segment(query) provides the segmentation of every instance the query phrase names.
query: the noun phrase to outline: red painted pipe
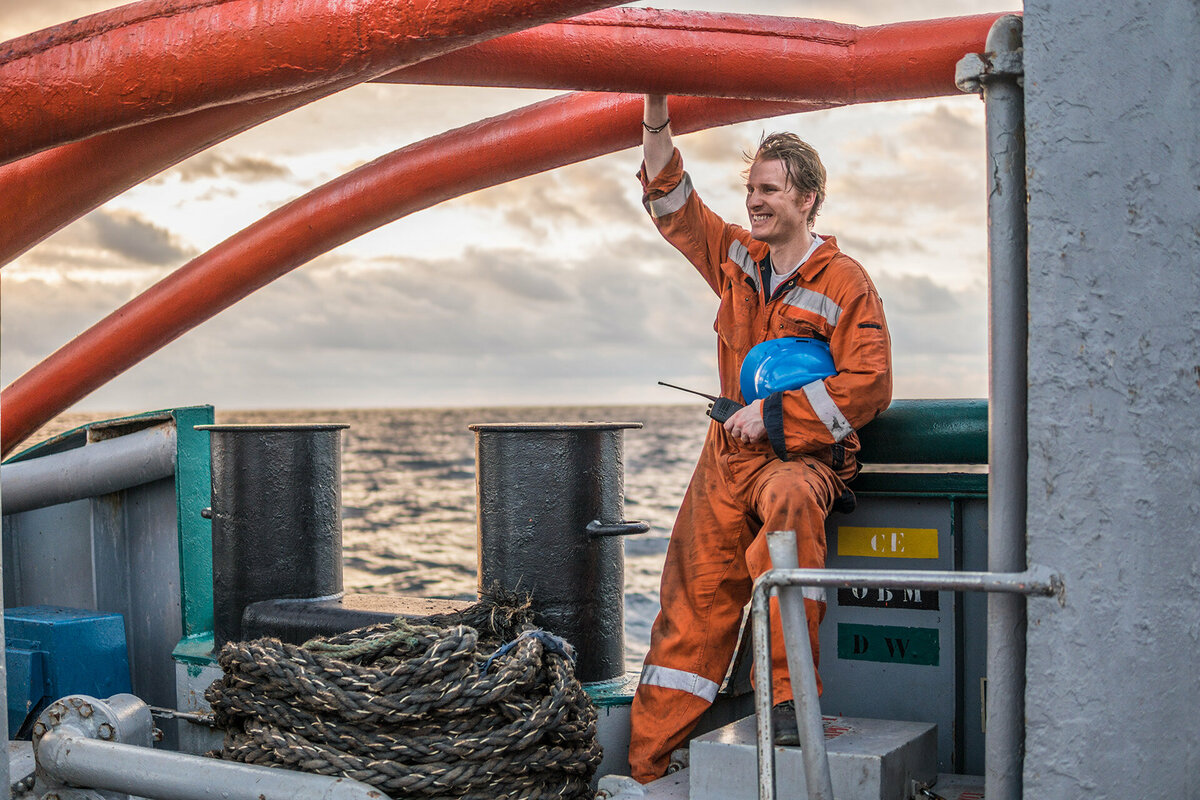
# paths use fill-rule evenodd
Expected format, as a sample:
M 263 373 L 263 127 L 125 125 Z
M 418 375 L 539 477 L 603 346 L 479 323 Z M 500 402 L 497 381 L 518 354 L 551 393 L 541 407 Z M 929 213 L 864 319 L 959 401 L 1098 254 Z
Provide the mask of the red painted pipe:
M 955 64 L 967 52 L 982 52 L 988 31 L 1000 13 L 864 27 L 800 18 L 614 8 L 544 25 L 437 57 L 376 80 L 405 83 L 456 84 L 652 93 L 773 100 L 852 103 L 958 94 L 954 81 Z
M 0 164 L 101 132 L 226 104 L 324 88 L 333 91 L 482 40 L 613 4 L 610 0 L 250 0 L 144 0 L 8 41 L 0 49 Z
M 326 94 L 322 89 L 254 103 L 233 104 L 114 131 L 46 150 L 0 167 L 0 219 L 21 221 L 0 226 L 0 267 L 58 230 L 143 180 L 221 141 Z
M 279 209 L 190 262 L 55 352 L 0 393 L 3 453 L 7 453 L 42 424 L 150 354 L 267 283 L 323 253 L 370 230 L 452 197 L 635 145 L 641 141 L 640 96 L 577 94 L 561 97 L 461 128 L 394 152 L 326 184 Z M 681 133 L 718 125 L 829 106 L 761 101 L 680 98 L 672 103 L 673 128 Z
M 954 94 L 954 66 L 963 53 L 981 51 L 995 14 L 862 28 L 812 20 L 617 8 L 568 19 L 479 44 L 382 76 L 379 81 L 638 91 L 655 90 L 673 94 L 730 95 L 843 103 Z M 22 225 L 0 226 L 0 265 L 132 185 L 215 142 L 325 94 L 326 88 L 258 103 L 236 104 L 104 134 L 0 167 L 0 219 L 23 219 Z M 719 68 L 701 70 L 694 67 L 719 57 Z

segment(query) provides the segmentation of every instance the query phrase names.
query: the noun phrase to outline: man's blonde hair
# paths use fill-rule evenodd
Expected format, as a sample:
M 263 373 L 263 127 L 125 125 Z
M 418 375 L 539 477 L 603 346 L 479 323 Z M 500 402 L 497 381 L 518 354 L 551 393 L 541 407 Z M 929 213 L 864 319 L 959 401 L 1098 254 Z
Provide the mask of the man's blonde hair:
M 813 192 L 816 196 L 807 221 L 811 227 L 825 198 L 826 192 L 826 171 L 816 150 L 793 133 L 780 132 L 764 135 L 757 149 L 753 154 L 745 153 L 746 160 L 751 163 L 761 160 L 779 160 L 783 164 L 788 183 L 802 194 Z

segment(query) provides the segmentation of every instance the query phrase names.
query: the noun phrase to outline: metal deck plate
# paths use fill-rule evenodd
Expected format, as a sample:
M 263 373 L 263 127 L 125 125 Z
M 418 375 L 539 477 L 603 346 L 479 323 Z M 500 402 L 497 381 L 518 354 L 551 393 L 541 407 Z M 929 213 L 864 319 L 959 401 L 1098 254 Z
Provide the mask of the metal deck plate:
M 937 736 L 935 724 L 839 717 L 825 717 L 825 732 L 833 787 L 836 798 L 850 800 L 905 800 L 911 779 L 931 783 L 937 776 Z M 749 717 L 692 740 L 690 762 L 690 800 L 754 800 L 757 796 L 757 764 L 754 717 Z M 804 800 L 807 796 L 801 750 L 797 747 L 776 747 L 775 752 L 777 796 L 781 800 Z
M 937 783 L 931 788 L 935 794 L 948 800 L 985 800 L 985 780 L 983 776 L 972 776 L 952 774 L 939 774 Z
M 689 800 L 689 787 L 688 769 L 685 768 L 644 785 L 638 783 L 631 777 L 614 775 L 603 777 L 599 781 L 597 797 L 606 800 Z

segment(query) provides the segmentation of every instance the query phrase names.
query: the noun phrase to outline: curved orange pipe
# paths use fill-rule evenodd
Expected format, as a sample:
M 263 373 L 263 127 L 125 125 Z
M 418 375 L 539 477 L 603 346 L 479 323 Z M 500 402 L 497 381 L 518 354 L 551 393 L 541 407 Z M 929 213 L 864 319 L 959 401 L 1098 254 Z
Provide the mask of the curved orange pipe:
M 344 242 L 405 215 L 462 194 L 635 145 L 640 141 L 640 96 L 572 94 L 485 120 L 401 149 L 357 169 L 287 204 L 190 262 L 55 352 L 0 393 L 3 410 L 1 437 L 4 455 L 49 419 L 161 347 L 276 278 Z M 828 106 L 777 102 L 681 98 L 672 104 L 673 128 L 681 133 L 718 125 Z
M 864 27 L 804 18 L 611 8 L 534 28 L 449 53 L 376 79 L 382 82 L 475 85 L 652 93 L 771 100 L 852 103 L 958 94 L 953 81 L 956 63 L 967 52 L 982 52 L 990 26 L 1001 14 L 995 13 Z
M 326 87 L 331 92 L 424 59 L 495 36 L 613 4 L 611 0 L 248 0 L 144 0 L 9 41 L 0 48 L 0 164 L 101 132 L 214 106 Z
M 46 150 L 0 167 L 0 219 L 21 221 L 17 224 L 0 225 L 0 267 L 78 218 L 149 177 L 236 134 L 327 94 L 324 88 L 255 103 L 232 104 L 110 132 Z
M 954 94 L 953 68 L 963 53 L 980 51 L 997 13 L 864 28 L 812 20 L 622 8 L 596 12 L 484 42 L 384 75 L 378 81 L 661 92 L 675 94 L 744 96 L 847 103 Z M 0 226 L 0 266 L 55 231 L 139 181 L 233 134 L 328 93 L 322 89 L 256 103 L 234 104 L 112 132 L 50 150 L 0 168 L 0 219 L 20 219 L 21 225 Z M 695 65 L 720 62 L 714 69 L 696 69 Z

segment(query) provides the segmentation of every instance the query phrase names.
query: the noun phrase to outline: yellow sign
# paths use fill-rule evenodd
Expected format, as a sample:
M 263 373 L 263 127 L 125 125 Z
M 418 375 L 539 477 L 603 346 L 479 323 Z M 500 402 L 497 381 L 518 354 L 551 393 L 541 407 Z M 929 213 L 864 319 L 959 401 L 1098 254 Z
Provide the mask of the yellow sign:
M 852 527 L 838 526 L 837 554 L 841 556 L 866 556 L 870 557 L 936 559 L 938 555 L 938 529 Z

